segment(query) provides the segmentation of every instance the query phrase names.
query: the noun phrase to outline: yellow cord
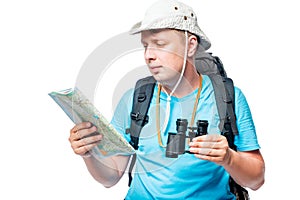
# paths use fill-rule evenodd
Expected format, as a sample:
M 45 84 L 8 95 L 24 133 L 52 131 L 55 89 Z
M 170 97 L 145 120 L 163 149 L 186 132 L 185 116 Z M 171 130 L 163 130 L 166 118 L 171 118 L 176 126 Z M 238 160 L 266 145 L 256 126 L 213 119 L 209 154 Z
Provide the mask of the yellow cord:
M 162 87 L 161 83 L 160 85 L 159 83 L 158 88 L 156 103 L 156 126 L 158 137 L 158 142 L 161 147 L 165 148 L 166 146 L 163 145 L 161 136 L 160 123 L 160 95 Z M 202 77 L 200 74 L 199 79 L 199 85 L 197 95 L 195 101 L 193 110 L 192 117 L 190 121 L 190 125 L 188 126 L 192 127 L 194 123 L 195 118 L 197 109 L 200 96 L 202 88 Z

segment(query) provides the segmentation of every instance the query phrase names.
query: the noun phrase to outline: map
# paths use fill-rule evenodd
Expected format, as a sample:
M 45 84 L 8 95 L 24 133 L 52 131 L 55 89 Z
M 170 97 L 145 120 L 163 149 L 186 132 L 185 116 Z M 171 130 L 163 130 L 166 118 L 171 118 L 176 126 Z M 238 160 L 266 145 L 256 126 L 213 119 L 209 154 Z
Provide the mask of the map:
M 135 153 L 133 148 L 125 139 L 120 133 L 115 130 L 115 129 L 107 120 L 94 106 L 85 96 L 79 89 L 75 87 L 74 89 L 70 88 L 70 89 L 63 90 L 49 93 L 49 95 L 61 108 L 69 117 L 75 124 L 83 122 L 90 122 L 97 127 L 98 132 L 102 134 L 103 138 L 101 142 L 96 147 L 92 149 L 91 153 L 96 157 L 107 157 L 115 155 L 131 155 Z

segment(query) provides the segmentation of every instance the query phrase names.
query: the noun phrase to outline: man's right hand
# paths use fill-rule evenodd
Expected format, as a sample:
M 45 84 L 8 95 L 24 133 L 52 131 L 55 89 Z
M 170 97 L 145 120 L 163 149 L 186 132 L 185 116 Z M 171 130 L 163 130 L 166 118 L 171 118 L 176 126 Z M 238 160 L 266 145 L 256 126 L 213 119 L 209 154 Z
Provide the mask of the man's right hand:
M 101 141 L 103 136 L 97 132 L 97 128 L 89 122 L 81 122 L 83 123 L 76 124 L 70 131 L 69 141 L 73 150 L 75 154 L 82 156 L 85 156 L 89 155 L 89 151 L 94 147 Z

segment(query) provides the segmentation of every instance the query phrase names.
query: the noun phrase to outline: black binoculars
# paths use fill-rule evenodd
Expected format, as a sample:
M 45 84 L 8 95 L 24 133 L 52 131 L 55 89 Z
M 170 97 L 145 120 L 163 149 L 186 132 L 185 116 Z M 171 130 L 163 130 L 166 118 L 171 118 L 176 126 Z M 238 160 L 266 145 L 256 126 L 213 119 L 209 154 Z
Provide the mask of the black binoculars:
M 180 155 L 186 153 L 191 153 L 185 149 L 187 141 L 192 141 L 193 138 L 196 137 L 207 134 L 208 121 L 206 120 L 198 120 L 196 123 L 197 127 L 188 127 L 188 123 L 187 119 L 177 119 L 176 124 L 176 129 L 177 133 L 168 132 L 168 137 L 166 151 L 166 157 L 173 158 L 177 158 L 179 154 Z M 188 129 L 190 130 L 187 135 L 186 133 Z

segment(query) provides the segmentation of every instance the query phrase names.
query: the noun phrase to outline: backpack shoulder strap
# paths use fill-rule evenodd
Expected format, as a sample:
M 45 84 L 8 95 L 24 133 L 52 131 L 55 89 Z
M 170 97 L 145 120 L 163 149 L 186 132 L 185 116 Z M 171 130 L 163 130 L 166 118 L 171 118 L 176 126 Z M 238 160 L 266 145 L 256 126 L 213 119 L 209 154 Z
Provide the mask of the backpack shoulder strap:
M 233 82 L 230 78 L 219 76 L 221 75 L 209 75 L 213 85 L 216 103 L 219 116 L 220 119 L 219 128 L 222 134 L 227 138 L 230 148 L 236 150 L 236 147 L 234 145 L 234 135 L 238 135 L 238 132 L 236 124 L 236 120 L 234 104 L 234 87 Z
M 138 149 L 139 137 L 141 130 L 148 122 L 149 118 L 147 114 L 153 94 L 153 91 L 156 83 L 155 79 L 151 76 L 148 76 L 148 77 L 141 79 L 136 82 L 133 99 L 132 112 L 130 113 L 131 121 L 130 128 L 126 131 L 131 134 L 130 135 L 131 140 L 129 142 L 136 151 Z M 128 174 L 129 176 L 129 181 L 128 186 L 130 186 L 132 179 L 132 175 L 131 175 L 136 159 L 136 154 L 134 154 L 131 161 Z
M 215 96 L 218 112 L 220 119 L 219 129 L 220 129 L 222 133 L 227 139 L 230 148 L 236 151 L 236 147 L 234 144 L 234 136 L 238 134 L 236 122 L 235 107 L 235 97 L 234 84 L 232 79 L 228 78 L 221 61 L 218 57 L 212 56 L 217 69 L 218 73 L 209 73 L 208 75 L 212 82 L 214 89 Z M 248 200 L 249 196 L 248 191 L 235 182 L 233 178 L 230 175 L 229 182 L 230 190 L 236 197 L 236 199 Z
M 232 79 L 228 78 L 222 63 L 218 56 L 214 56 L 210 53 L 205 52 L 201 52 L 196 58 L 196 62 L 197 71 L 209 77 L 213 85 L 216 102 L 218 112 L 220 120 L 219 127 L 220 131 L 226 136 L 229 141 L 230 147 L 235 148 L 231 145 L 234 144 L 234 135 L 238 134 L 236 123 L 235 111 L 234 104 L 235 97 L 234 96 L 234 85 Z
M 155 80 L 152 76 L 148 76 L 148 77 L 141 79 L 136 82 L 133 99 L 132 112 L 130 113 L 131 121 L 130 127 L 128 131 L 130 134 L 131 139 L 130 143 L 136 151 L 138 148 L 139 137 L 142 127 L 147 124 L 149 119 L 147 113 L 148 113 L 148 109 L 151 101 L 156 81 Z
M 229 142 L 229 146 L 234 150 L 236 151 L 236 147 L 234 144 L 234 136 L 238 134 L 238 131 L 236 123 L 235 106 L 235 99 L 234 84 L 232 80 L 232 79 L 226 77 L 225 80 L 224 85 L 225 83 L 226 92 L 230 99 L 229 100 L 231 101 L 226 103 L 227 109 L 227 113 L 225 118 L 224 125 L 223 133 L 227 138 Z

